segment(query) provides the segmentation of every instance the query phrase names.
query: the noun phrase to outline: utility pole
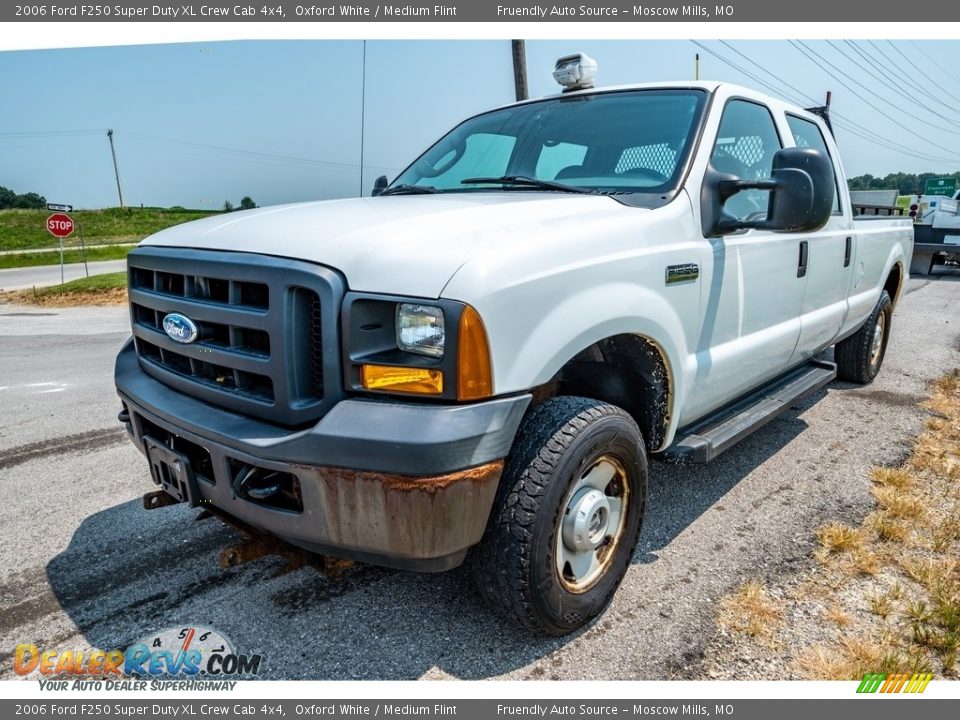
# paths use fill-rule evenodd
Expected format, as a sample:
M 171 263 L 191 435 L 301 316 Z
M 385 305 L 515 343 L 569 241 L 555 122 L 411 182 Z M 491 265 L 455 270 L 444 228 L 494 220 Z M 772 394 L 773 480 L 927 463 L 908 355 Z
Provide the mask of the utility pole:
M 125 207 L 122 194 L 118 170 L 116 157 L 113 140 L 113 130 L 108 128 L 107 135 L 110 146 L 114 169 L 119 199 L 121 210 Z
M 364 140 L 365 118 L 365 90 L 366 68 L 366 55 L 367 45 L 366 40 L 362 40 L 362 66 L 361 89 L 361 112 L 360 135 L 360 157 L 359 180 L 359 197 L 364 197 L 363 177 L 364 155 Z
M 699 53 L 696 53 L 695 58 L 695 80 L 699 81 L 700 77 L 700 57 Z
M 520 101 L 528 99 L 527 75 L 525 51 L 525 40 L 511 40 L 515 86 L 516 100 Z

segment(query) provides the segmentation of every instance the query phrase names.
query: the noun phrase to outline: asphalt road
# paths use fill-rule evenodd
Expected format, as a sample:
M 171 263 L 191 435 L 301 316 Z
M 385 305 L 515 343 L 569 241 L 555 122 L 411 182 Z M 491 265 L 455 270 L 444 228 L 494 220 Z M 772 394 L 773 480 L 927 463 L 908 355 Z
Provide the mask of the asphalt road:
M 0 269 L 0 290 L 15 290 L 56 285 L 61 284 L 61 277 L 60 264 L 54 265 L 35 266 L 20 268 Z M 90 275 L 120 272 L 126 270 L 126 259 L 88 263 Z M 64 281 L 67 282 L 85 277 L 84 263 L 70 263 L 64 265 Z
M 425 576 L 358 565 L 335 581 L 308 567 L 284 574 L 279 559 L 267 558 L 223 572 L 216 563 L 217 551 L 238 539 L 235 532 L 184 507 L 143 511 L 140 496 L 153 488 L 143 458 L 126 439 L 114 418 L 119 406 L 111 382 L 112 357 L 126 337 L 124 309 L 29 310 L 0 304 L 0 678 L 12 678 L 12 648 L 23 641 L 58 649 L 121 648 L 152 631 L 185 623 L 217 627 L 243 652 L 263 654 L 265 676 L 275 679 L 414 679 L 418 678 L 653 679 L 699 676 L 703 644 L 712 634 L 717 598 L 751 577 L 771 577 L 808 565 L 814 528 L 829 519 L 856 520 L 870 509 L 868 469 L 902 458 L 926 415 L 918 406 L 928 381 L 960 364 L 960 276 L 913 280 L 896 312 L 892 339 L 881 376 L 868 388 L 834 383 L 707 466 L 679 468 L 653 463 L 647 518 L 634 564 L 608 612 L 593 626 L 567 639 L 534 638 L 502 623 L 478 601 L 465 571 Z

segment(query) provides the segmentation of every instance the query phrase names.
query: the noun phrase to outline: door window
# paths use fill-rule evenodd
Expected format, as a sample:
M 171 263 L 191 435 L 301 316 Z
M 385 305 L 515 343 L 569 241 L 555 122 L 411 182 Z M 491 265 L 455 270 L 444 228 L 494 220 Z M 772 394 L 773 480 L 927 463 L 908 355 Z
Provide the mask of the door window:
M 787 121 L 797 147 L 802 148 L 812 148 L 820 151 L 830 159 L 830 154 L 820 128 L 814 123 L 808 120 L 787 114 Z M 839 193 L 836 176 L 833 210 L 833 214 L 840 214 Z
M 771 112 L 764 106 L 747 100 L 732 100 L 725 106 L 710 162 L 716 170 L 734 175 L 743 180 L 762 180 L 771 177 L 774 154 L 782 147 Z M 725 210 L 740 220 L 766 218 L 770 191 L 765 190 L 745 190 L 736 194 L 725 202 Z

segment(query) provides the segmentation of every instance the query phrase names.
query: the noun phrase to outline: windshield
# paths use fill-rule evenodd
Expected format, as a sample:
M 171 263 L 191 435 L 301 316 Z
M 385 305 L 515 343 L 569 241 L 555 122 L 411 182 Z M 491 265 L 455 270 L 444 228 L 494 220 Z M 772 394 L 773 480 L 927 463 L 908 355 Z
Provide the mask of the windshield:
M 694 89 L 665 89 L 615 92 L 564 97 L 504 108 L 468 119 L 436 143 L 393 181 L 391 190 L 451 192 L 561 190 L 604 193 L 639 193 L 664 199 L 677 188 L 693 143 L 706 99 L 706 92 Z

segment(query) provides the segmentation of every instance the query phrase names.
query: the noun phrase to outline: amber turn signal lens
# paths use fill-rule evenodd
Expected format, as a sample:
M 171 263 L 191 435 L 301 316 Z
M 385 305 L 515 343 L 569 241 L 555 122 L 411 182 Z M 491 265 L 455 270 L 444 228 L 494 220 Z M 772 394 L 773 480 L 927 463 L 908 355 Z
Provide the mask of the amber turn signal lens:
M 362 365 L 361 370 L 361 379 L 363 387 L 368 390 L 378 390 L 392 392 L 400 392 L 435 395 L 442 394 L 443 390 L 443 374 L 440 370 L 395 366 Z
M 458 345 L 458 373 L 457 394 L 459 400 L 472 400 L 490 397 L 493 393 L 493 383 L 490 353 L 486 332 L 479 314 L 471 307 L 467 305 L 460 318 Z

